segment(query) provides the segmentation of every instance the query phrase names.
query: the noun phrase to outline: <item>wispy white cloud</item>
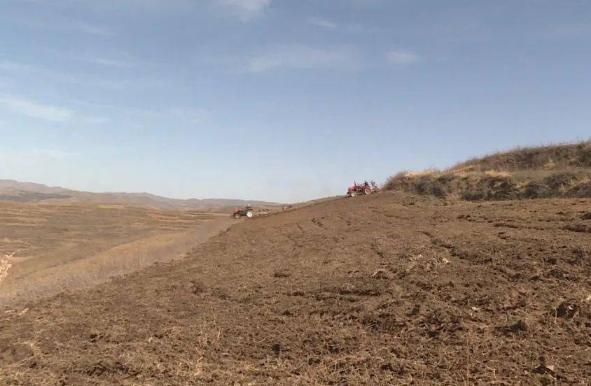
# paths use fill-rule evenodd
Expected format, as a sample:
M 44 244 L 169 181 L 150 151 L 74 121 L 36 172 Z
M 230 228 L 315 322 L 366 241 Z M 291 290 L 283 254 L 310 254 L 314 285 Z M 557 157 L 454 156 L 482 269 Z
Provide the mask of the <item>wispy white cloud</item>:
M 308 19 L 308 23 L 315 26 L 328 29 L 336 29 L 339 27 L 337 23 L 331 21 L 326 19 L 314 17 Z
M 74 116 L 75 112 L 69 109 L 50 105 L 41 104 L 7 95 L 0 95 L 0 104 L 10 111 L 14 113 L 32 118 L 44 120 L 52 122 L 65 122 L 70 120 Z
M 5 60 L 0 60 L 0 70 L 7 71 L 17 71 L 15 72 L 28 71 L 34 68 L 32 66 L 17 62 Z
M 198 108 L 193 108 L 189 109 L 176 107 L 171 109 L 166 113 L 171 116 L 178 119 L 183 120 L 189 123 L 197 124 L 206 122 L 210 117 L 209 112 L 204 109 Z
M 79 122 L 86 125 L 98 125 L 106 123 L 110 121 L 110 119 L 105 117 L 85 116 L 83 116 L 76 120 Z
M 115 36 L 115 32 L 107 27 L 91 24 L 84 21 L 58 20 L 60 21 L 49 22 L 41 20 L 36 20 L 31 18 L 23 19 L 16 19 L 0 16 L 0 20 L 6 23 L 13 23 L 31 28 L 45 29 L 70 33 L 82 33 L 99 37 L 110 37 Z
M 84 125 L 97 125 L 105 123 L 109 121 L 107 117 L 82 114 L 73 109 L 65 107 L 44 104 L 11 95 L 0 95 L 0 106 L 13 113 L 31 118 L 57 123 L 74 122 Z
M 105 27 L 99 26 L 94 25 L 82 22 L 73 23 L 68 26 L 61 28 L 68 30 L 76 32 L 77 31 L 92 35 L 103 37 L 110 37 L 115 35 L 115 32 Z
M 243 21 L 247 21 L 263 13 L 263 11 L 271 5 L 272 0 L 215 0 L 220 6 L 228 10 L 238 17 Z
M 75 157 L 80 155 L 80 153 L 60 150 L 54 149 L 33 149 L 28 153 L 37 157 L 44 158 L 48 158 L 56 160 L 63 160 Z
M 112 110 L 116 110 L 117 112 L 134 119 L 147 120 L 154 122 L 170 122 L 171 120 L 183 124 L 202 124 L 209 121 L 212 117 L 209 111 L 202 108 L 194 107 L 174 107 L 162 109 L 130 108 L 125 108 L 122 112 L 118 107 L 113 107 Z
M 10 166 L 7 170 L 16 170 L 20 169 L 25 170 L 31 167 L 49 162 L 56 162 L 68 160 L 80 156 L 80 153 L 68 151 L 60 149 L 54 149 L 29 147 L 27 148 L 0 148 L 0 162 L 5 166 Z
M 208 122 L 212 117 L 211 112 L 203 108 L 197 107 L 181 107 L 177 106 L 168 108 L 158 109 L 135 107 L 126 106 L 124 107 L 106 104 L 90 103 L 86 101 L 77 99 L 71 99 L 67 101 L 82 108 L 97 111 L 103 111 L 105 116 L 117 116 L 130 117 L 133 119 L 147 120 L 152 122 L 160 120 L 175 120 L 179 122 L 194 124 Z M 110 121 L 110 118 L 93 118 L 89 117 L 83 120 L 84 123 L 91 123 L 98 124 Z
M 110 58 L 94 56 L 85 56 L 83 57 L 78 57 L 75 59 L 85 62 L 98 65 L 110 67 L 123 68 L 131 68 L 136 65 L 130 61 L 119 59 Z
M 93 78 L 86 76 L 82 76 L 71 73 L 60 72 L 23 63 L 11 61 L 0 61 L 0 71 L 12 72 L 14 73 L 27 72 L 30 76 L 45 82 L 49 80 L 64 83 L 87 87 L 91 87 L 120 90 L 131 86 L 128 82 L 122 81 L 115 81 L 105 80 L 98 78 Z M 161 81 L 153 81 L 151 82 L 143 82 L 141 86 L 159 87 L 166 86 L 165 82 Z M 110 66 L 119 65 L 134 65 L 130 62 L 125 62 L 117 63 L 109 62 Z M 107 65 L 105 62 L 101 65 Z
M 351 33 L 360 35 L 378 33 L 382 31 L 383 30 L 375 26 L 367 25 L 359 23 L 354 23 L 346 26 L 346 30 Z
M 78 86 L 83 87 L 89 87 L 106 89 L 117 90 L 122 90 L 130 86 L 130 83 L 125 81 L 119 81 L 105 80 L 98 78 L 91 78 L 84 76 L 51 71 L 46 71 L 49 78 L 55 81 Z
M 400 50 L 394 50 L 386 53 L 387 62 L 393 65 L 398 65 L 403 66 L 415 64 L 421 60 L 421 57 L 413 52 Z
M 248 63 L 247 68 L 248 72 L 262 72 L 280 69 L 355 69 L 358 65 L 357 58 L 351 50 L 340 48 L 319 48 L 304 46 L 285 46 L 252 58 Z

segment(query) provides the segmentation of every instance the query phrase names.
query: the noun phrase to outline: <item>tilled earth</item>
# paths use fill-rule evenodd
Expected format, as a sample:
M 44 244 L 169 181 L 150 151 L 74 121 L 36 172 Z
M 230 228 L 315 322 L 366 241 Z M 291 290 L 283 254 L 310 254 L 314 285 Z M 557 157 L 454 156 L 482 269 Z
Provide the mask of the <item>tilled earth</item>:
M 454 203 L 387 193 L 381 195 L 337 200 L 284 213 L 243 222 L 195 249 L 186 260 L 150 268 L 83 292 L 64 294 L 52 299 L 0 312 L 0 385 L 452 385 L 589 385 L 591 378 L 591 200 L 540 200 L 478 203 Z

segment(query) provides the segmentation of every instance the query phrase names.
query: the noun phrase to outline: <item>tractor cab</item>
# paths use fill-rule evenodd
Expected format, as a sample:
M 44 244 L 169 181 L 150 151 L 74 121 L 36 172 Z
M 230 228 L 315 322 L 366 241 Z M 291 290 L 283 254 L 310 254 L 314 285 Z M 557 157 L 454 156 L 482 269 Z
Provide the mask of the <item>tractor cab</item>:
M 365 180 L 363 184 L 359 184 L 354 181 L 354 185 L 348 188 L 347 195 L 350 197 L 354 197 L 357 195 L 369 195 L 378 192 L 379 189 L 375 181 L 369 182 Z
M 239 219 L 243 217 L 252 218 L 254 217 L 254 210 L 252 206 L 250 205 L 246 205 L 248 206 L 235 210 L 235 211 L 232 216 L 236 219 Z

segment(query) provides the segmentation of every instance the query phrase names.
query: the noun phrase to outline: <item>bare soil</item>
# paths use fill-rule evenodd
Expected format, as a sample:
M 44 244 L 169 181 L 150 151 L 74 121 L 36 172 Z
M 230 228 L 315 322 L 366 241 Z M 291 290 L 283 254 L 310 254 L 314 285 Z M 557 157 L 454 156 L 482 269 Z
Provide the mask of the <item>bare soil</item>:
M 186 259 L 149 268 L 85 291 L 62 294 L 54 298 L 5 310 L 0 316 L 0 385 L 504 385 L 589 385 L 591 373 L 591 199 L 557 199 L 474 203 L 446 201 L 387 192 L 379 195 L 336 200 L 240 223 L 196 248 Z

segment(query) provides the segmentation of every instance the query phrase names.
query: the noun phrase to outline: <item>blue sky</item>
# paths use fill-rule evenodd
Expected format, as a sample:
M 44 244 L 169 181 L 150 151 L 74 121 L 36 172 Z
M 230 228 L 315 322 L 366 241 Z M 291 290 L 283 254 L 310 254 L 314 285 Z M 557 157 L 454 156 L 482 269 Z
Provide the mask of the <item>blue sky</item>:
M 382 182 L 397 171 L 449 166 L 466 158 L 520 145 L 581 140 L 591 138 L 591 2 L 584 0 L 323 0 L 0 0 L 0 178 L 43 183 L 90 191 L 143 191 L 179 198 L 229 197 L 290 202 L 343 193 L 353 180 L 372 179 Z

